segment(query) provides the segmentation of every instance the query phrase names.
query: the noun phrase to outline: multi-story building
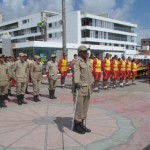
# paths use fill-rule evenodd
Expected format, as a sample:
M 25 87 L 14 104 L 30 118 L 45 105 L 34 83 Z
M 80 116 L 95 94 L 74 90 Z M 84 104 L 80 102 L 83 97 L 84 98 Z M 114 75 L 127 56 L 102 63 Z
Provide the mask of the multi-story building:
M 145 39 L 141 39 L 141 51 L 144 52 L 150 51 L 150 38 L 143 38 Z
M 100 51 L 104 57 L 106 52 L 119 55 L 126 54 L 127 56 L 136 54 L 136 44 L 137 46 L 136 40 L 137 34 L 135 33 L 135 29 L 138 25 L 127 22 L 117 20 L 107 17 L 109 16 L 104 16 L 86 13 L 82 13 L 81 11 L 75 11 L 67 13 L 66 20 L 66 24 L 67 30 L 66 28 L 67 43 L 77 44 L 77 45 L 81 44 L 85 44 L 91 48 L 91 52 Z M 6 22 L 0 23 L 0 43 L 2 40 L 2 36 L 5 31 L 9 32 L 11 36 L 12 43 L 16 43 L 34 41 L 40 41 L 45 40 L 49 42 L 55 42 L 62 43 L 62 15 L 58 13 L 43 11 L 43 12 Z M 42 22 L 44 21 L 46 25 L 45 29 L 42 33 L 39 27 L 38 28 L 38 23 Z M 61 47 L 56 48 L 61 50 Z M 41 35 L 44 34 L 45 36 Z M 73 45 L 72 48 L 73 50 Z

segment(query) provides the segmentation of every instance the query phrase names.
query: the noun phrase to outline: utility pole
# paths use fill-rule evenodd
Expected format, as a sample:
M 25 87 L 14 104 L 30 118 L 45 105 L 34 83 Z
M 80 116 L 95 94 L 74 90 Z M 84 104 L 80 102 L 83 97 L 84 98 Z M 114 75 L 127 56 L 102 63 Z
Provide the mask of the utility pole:
M 62 0 L 62 33 L 63 47 L 63 53 L 66 53 L 66 0 Z

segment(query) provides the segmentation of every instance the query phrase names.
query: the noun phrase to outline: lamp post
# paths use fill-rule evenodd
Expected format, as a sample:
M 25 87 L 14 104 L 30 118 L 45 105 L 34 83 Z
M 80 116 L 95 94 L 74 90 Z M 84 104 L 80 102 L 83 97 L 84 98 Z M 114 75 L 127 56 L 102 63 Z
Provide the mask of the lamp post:
M 63 53 L 66 53 L 66 0 L 62 0 L 62 33 L 63 47 Z

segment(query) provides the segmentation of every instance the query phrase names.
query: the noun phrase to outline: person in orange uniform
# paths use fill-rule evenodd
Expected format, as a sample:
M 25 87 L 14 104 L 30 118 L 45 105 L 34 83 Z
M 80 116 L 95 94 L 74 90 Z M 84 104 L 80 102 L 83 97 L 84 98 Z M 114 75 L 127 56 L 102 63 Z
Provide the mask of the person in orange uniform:
M 120 77 L 120 86 L 123 87 L 124 85 L 124 81 L 126 77 L 126 63 L 125 56 L 122 56 L 122 59 L 120 60 L 119 67 L 119 71 L 120 75 L 119 73 Z
M 106 55 L 102 65 L 103 67 L 103 81 L 104 89 L 107 89 L 108 87 L 108 80 L 110 77 L 110 60 L 109 53 L 106 53 Z
M 93 62 L 93 73 L 95 82 L 94 83 L 94 90 L 97 91 L 99 90 L 99 84 L 101 77 L 101 67 L 102 69 L 101 64 L 102 64 L 101 61 L 100 57 L 100 53 L 96 53 L 96 57 Z
M 131 61 L 131 57 L 128 57 L 127 61 L 126 62 L 126 85 L 129 85 L 129 80 L 131 76 L 131 68 L 132 62 Z
M 119 74 L 119 69 L 118 56 L 116 55 L 115 54 L 114 59 L 111 63 L 111 68 L 113 83 L 113 87 L 116 88 L 116 84 Z
M 66 58 L 66 54 L 64 52 L 63 55 L 59 62 L 59 66 L 58 64 L 60 75 L 61 73 L 61 86 L 64 87 L 65 87 L 65 79 L 67 75 L 67 63 L 68 63 Z
M 132 84 L 136 84 L 135 81 L 136 75 L 137 77 L 137 72 L 138 66 L 134 58 L 132 61 L 131 69 L 132 73 Z

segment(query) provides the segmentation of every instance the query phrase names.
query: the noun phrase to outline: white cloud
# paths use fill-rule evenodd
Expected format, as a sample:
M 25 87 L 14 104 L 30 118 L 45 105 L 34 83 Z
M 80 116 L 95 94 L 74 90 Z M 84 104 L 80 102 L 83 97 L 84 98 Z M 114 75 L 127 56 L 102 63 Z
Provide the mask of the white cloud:
M 20 17 L 38 12 L 44 10 L 52 11 L 61 12 L 61 8 L 62 0 L 13 0 L 13 3 L 12 0 L 3 0 L 3 3 L 0 4 L 0 11 L 5 15 L 5 19 L 8 20 L 8 19 L 12 19 Z M 112 17 L 115 18 L 123 20 L 128 18 L 130 10 L 132 7 L 132 6 L 136 0 L 123 0 L 122 6 L 119 6 L 118 8 L 117 1 L 118 0 L 81 0 L 81 2 L 79 6 L 81 10 L 81 11 L 94 13 L 99 14 L 103 13 L 107 13 L 111 14 Z M 66 5 L 67 11 L 75 10 L 74 9 L 74 1 L 76 0 L 66 0 Z M 24 1 L 26 1 L 26 5 L 24 5 Z
M 85 12 L 89 12 L 98 14 L 109 13 L 111 17 L 118 19 L 125 20 L 129 17 L 130 11 L 133 5 L 136 0 L 123 0 L 122 6 L 117 7 L 117 0 L 80 0 L 83 2 L 80 5 L 80 9 Z
M 112 11 L 116 4 L 116 0 L 81 0 L 82 3 L 80 5 L 80 9 L 85 12 L 98 13 L 96 14 L 107 13 L 111 11 Z
M 3 0 L 3 3 L 0 4 L 0 10 L 5 16 L 5 20 L 15 19 L 16 18 L 31 14 L 36 13 L 40 11 L 45 10 L 57 12 L 61 12 L 62 0 L 26 0 L 26 5 L 24 5 L 24 0 Z M 73 10 L 73 0 L 66 0 L 66 7 L 67 11 L 69 11 Z
M 113 14 L 114 18 L 121 19 L 121 20 L 124 19 L 124 20 L 128 19 L 129 15 L 130 15 L 130 11 L 133 5 L 136 0 L 124 0 L 123 3 L 122 7 L 119 7 L 113 10 Z

